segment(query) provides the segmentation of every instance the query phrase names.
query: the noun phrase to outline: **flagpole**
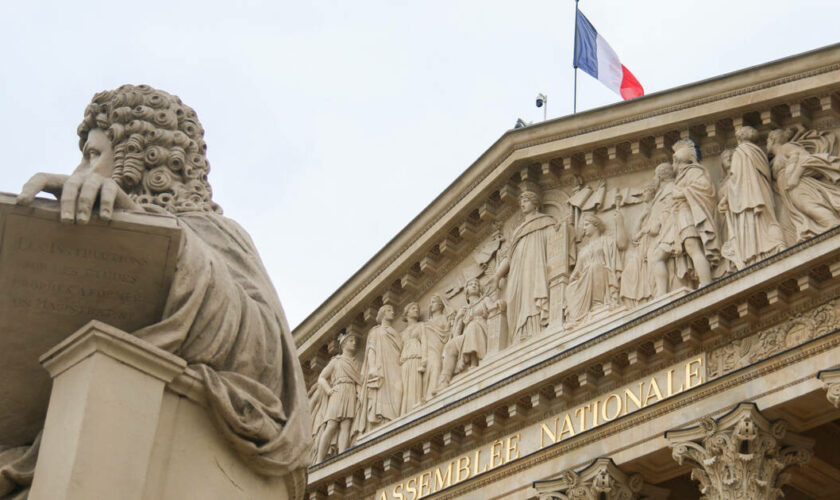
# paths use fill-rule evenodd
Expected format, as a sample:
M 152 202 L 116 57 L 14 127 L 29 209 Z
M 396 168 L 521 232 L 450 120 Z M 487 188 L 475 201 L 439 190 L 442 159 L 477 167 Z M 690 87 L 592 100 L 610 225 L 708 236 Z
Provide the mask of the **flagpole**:
M 577 40 L 578 6 L 579 0 L 575 0 L 575 21 L 574 44 L 573 64 L 574 78 L 574 93 L 573 110 L 573 114 L 576 114 L 577 90 L 577 69 L 578 69 L 576 56 L 577 54 Z

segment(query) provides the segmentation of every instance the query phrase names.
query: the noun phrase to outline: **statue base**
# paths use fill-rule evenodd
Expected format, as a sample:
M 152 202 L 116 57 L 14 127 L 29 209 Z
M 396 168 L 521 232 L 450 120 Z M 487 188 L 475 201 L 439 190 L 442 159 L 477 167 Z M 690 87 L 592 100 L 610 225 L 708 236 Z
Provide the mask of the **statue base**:
M 215 428 L 204 405 L 203 387 L 196 373 L 188 368 L 184 360 L 104 323 L 92 321 L 42 356 L 40 361 L 54 379 L 33 482 L 28 499 L 33 500 L 78 500 L 119 498 L 127 500 L 169 500 L 199 498 L 206 500 L 302 498 L 305 485 L 304 471 L 282 477 L 268 477 L 257 474 L 247 467 Z

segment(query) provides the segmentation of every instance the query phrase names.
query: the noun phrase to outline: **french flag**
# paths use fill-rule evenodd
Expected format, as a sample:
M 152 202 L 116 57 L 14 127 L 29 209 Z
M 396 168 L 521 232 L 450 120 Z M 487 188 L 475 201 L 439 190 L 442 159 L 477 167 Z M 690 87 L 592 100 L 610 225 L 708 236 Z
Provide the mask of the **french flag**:
M 607 42 L 597 31 L 581 11 L 577 10 L 575 38 L 574 67 L 581 69 L 595 78 L 626 100 L 636 98 L 644 95 L 643 87 L 634 76 L 620 61 L 617 55 Z

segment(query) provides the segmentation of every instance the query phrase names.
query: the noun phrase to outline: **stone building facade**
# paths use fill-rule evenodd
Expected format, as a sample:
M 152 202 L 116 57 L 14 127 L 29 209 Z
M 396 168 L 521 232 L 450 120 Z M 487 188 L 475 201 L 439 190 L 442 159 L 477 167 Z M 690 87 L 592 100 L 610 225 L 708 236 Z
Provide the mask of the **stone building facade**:
M 507 132 L 403 230 L 294 331 L 315 418 L 312 430 L 316 443 L 307 489 L 308 498 L 362 498 L 413 500 L 420 498 L 612 499 L 671 498 L 833 498 L 840 489 L 840 127 L 840 49 L 837 45 L 630 101 Z

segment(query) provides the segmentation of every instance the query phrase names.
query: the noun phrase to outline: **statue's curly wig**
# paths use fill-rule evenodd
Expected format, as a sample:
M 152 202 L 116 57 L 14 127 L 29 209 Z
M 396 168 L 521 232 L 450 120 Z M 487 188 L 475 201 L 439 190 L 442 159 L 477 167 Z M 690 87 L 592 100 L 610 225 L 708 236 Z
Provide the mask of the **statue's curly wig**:
M 173 213 L 193 211 L 221 212 L 221 208 L 212 201 L 212 191 L 207 179 L 209 165 L 206 159 L 206 145 L 203 139 L 204 131 L 193 109 L 182 103 L 178 97 L 145 85 L 124 85 L 116 89 L 97 93 L 85 110 L 84 120 L 78 127 L 80 149 L 85 145 L 89 131 L 98 128 L 104 131 L 111 142 L 114 152 L 114 169 L 112 177 L 136 203 L 157 205 Z

